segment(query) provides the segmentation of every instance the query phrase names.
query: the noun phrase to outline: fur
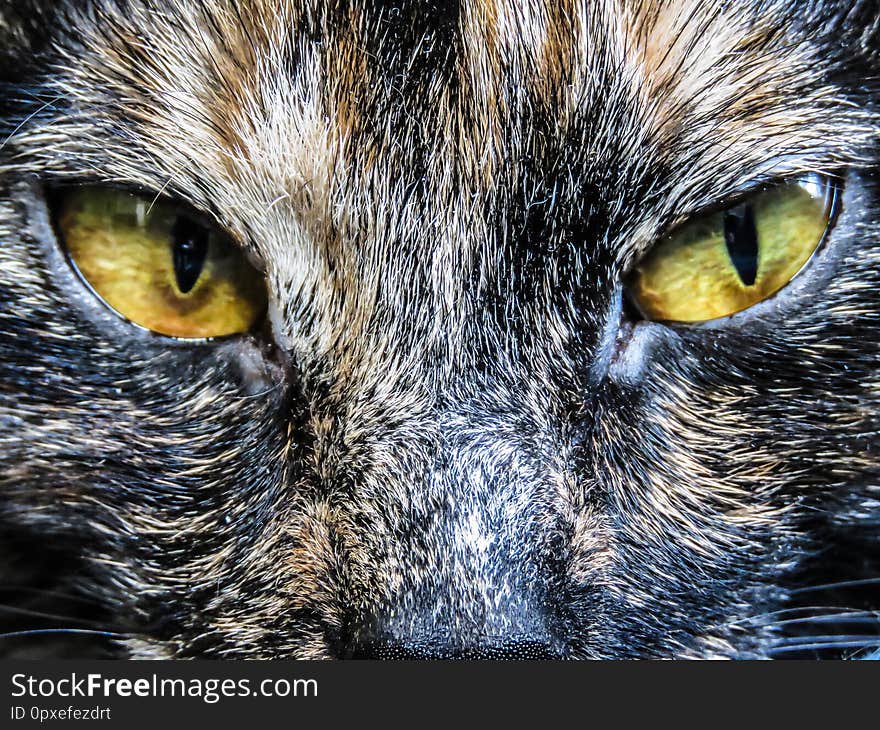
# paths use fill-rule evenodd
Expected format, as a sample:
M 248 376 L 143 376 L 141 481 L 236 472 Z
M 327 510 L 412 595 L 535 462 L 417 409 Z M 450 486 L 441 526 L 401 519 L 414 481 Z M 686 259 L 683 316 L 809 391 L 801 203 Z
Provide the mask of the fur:
M 766 657 L 826 645 L 870 647 L 880 629 L 868 622 L 824 642 L 829 623 L 803 621 L 794 640 L 784 612 L 821 604 L 820 617 L 878 609 L 880 377 L 880 245 L 876 167 L 880 150 L 880 14 L 874 1 L 786 0 L 576 0 L 334 1 L 1 0 L 0 13 L 0 522 L 13 573 L 61 549 L 76 565 L 55 573 L 95 607 L 88 620 L 112 633 L 109 651 L 133 657 Z M 122 186 L 176 199 L 210 216 L 261 263 L 271 290 L 270 321 L 259 335 L 205 344 L 175 342 L 130 328 L 82 289 L 58 250 L 43 190 L 69 182 Z M 693 214 L 764 184 L 811 172 L 844 178 L 843 210 L 829 242 L 801 276 L 774 298 L 721 322 L 688 328 L 633 320 L 623 303 L 621 278 L 664 232 Z M 821 593 L 818 584 L 861 580 L 859 596 Z

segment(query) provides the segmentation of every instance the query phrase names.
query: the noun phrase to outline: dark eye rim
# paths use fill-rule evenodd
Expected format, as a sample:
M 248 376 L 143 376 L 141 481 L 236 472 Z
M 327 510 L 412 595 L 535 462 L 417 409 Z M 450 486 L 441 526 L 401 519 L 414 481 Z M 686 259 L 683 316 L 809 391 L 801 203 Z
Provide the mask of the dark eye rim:
M 676 320 L 661 320 L 653 319 L 645 314 L 632 292 L 631 281 L 635 271 L 641 261 L 653 252 L 660 243 L 674 236 L 687 226 L 697 221 L 730 209 L 764 193 L 777 188 L 798 183 L 804 176 L 792 177 L 761 185 L 743 193 L 738 193 L 702 209 L 673 226 L 656 241 L 623 277 L 623 291 L 625 311 L 634 319 L 677 328 L 694 329 L 728 320 L 750 310 L 759 304 L 774 299 L 809 268 L 826 245 L 843 209 L 842 202 L 846 179 L 845 171 L 836 174 L 816 173 L 827 183 L 828 195 L 826 206 L 828 221 L 820 239 L 808 258 L 785 285 L 769 296 L 744 309 L 716 318 L 691 322 Z
M 268 284 L 266 280 L 265 268 L 261 265 L 255 265 L 254 256 L 210 216 L 191 205 L 166 195 L 152 193 L 148 190 L 131 185 L 111 185 L 89 182 L 65 181 L 58 183 L 48 183 L 43 186 L 42 191 L 51 227 L 60 253 L 75 277 L 98 303 L 118 319 L 142 333 L 163 342 L 190 345 L 220 344 L 248 337 L 254 337 L 265 331 L 268 312 Z M 87 189 L 117 192 L 168 205 L 197 224 L 203 226 L 211 233 L 222 237 L 232 246 L 240 250 L 244 259 L 265 280 L 267 291 L 267 305 L 246 332 L 207 337 L 181 337 L 157 332 L 134 321 L 112 306 L 93 286 L 80 269 L 70 252 L 58 219 L 62 199 L 65 193 L 73 189 Z

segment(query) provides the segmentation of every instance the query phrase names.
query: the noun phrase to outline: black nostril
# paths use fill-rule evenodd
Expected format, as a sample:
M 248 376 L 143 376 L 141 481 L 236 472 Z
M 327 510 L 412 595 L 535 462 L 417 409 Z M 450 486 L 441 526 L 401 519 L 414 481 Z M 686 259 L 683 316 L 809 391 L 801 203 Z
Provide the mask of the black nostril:
M 563 658 L 562 654 L 548 645 L 540 642 L 524 640 L 520 641 L 514 640 L 496 644 L 463 648 L 452 648 L 432 642 L 411 643 L 407 644 L 375 641 L 359 646 L 352 651 L 350 659 L 397 660 L 546 660 Z

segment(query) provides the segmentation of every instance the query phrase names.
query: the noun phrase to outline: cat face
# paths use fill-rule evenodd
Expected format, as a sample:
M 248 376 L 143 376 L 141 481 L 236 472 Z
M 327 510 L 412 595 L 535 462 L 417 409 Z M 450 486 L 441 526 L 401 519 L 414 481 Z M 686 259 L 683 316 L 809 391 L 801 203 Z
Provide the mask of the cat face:
M 63 550 L 77 562 L 66 578 L 105 608 L 117 647 L 134 656 L 304 657 L 572 657 L 766 656 L 787 648 L 776 619 L 820 554 L 842 555 L 842 533 L 866 566 L 878 536 L 880 261 L 874 169 L 879 131 L 880 17 L 869 2 L 512 2 L 174 2 L 0 2 L 0 323 L 0 524 L 9 544 Z M 265 324 L 252 333 L 209 341 L 176 340 L 139 329 L 104 306 L 67 264 L 52 215 L 53 191 L 71 184 L 131 190 L 179 203 L 227 233 L 265 274 L 269 301 Z M 628 275 L 659 240 L 691 218 L 765 186 L 817 173 L 835 179 L 841 208 L 825 243 L 799 275 L 777 294 L 731 316 L 695 324 L 656 323 L 633 315 L 624 291 Z

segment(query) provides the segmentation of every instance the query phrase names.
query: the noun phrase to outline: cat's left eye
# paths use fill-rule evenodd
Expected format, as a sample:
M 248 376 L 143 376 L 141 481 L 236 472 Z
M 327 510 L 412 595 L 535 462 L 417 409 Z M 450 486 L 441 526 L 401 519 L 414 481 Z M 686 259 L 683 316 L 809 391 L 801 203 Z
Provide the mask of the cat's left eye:
M 262 275 L 248 262 L 242 249 L 226 236 L 201 222 L 171 202 L 111 189 L 82 187 L 62 189 L 55 197 L 55 220 L 70 260 L 91 288 L 108 306 L 133 323 L 157 333 L 178 338 L 211 338 L 249 332 L 262 318 L 267 306 L 267 291 Z
M 788 284 L 804 267 L 824 240 L 837 215 L 838 195 L 834 181 L 827 176 L 811 175 L 757 192 L 736 205 L 690 221 L 657 245 L 637 266 L 629 278 L 628 287 L 631 298 L 643 315 L 651 320 L 691 323 L 702 322 L 735 314 L 769 298 Z

